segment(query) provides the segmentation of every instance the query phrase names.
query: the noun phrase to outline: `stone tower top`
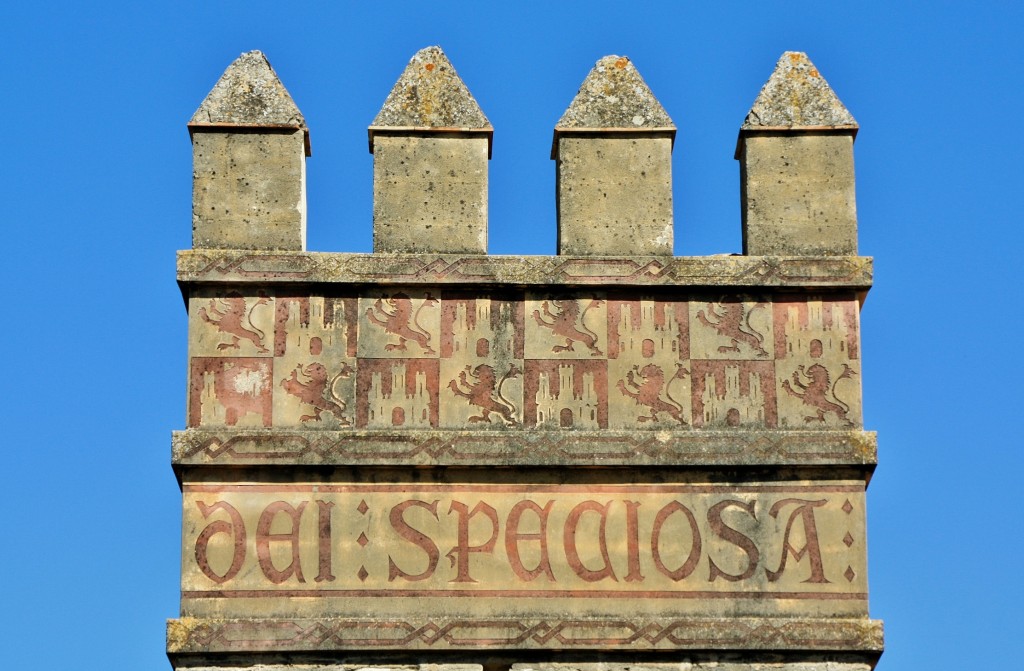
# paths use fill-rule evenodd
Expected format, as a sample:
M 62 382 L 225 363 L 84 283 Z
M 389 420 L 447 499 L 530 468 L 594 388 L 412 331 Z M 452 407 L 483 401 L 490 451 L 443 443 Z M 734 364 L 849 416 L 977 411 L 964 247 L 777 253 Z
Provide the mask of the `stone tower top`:
M 375 130 L 481 131 L 490 134 L 493 130 L 491 124 L 447 57 L 439 46 L 431 46 L 418 51 L 412 58 L 392 89 L 369 129 L 370 151 L 373 152 Z
M 306 155 L 310 155 L 309 134 L 304 117 L 265 56 L 261 51 L 255 50 L 241 55 L 228 67 L 194 114 L 188 125 L 191 131 L 197 127 L 224 126 L 276 127 L 302 129 L 305 135 Z
M 854 118 L 842 103 L 805 53 L 788 51 L 783 53 L 769 79 L 761 90 L 741 127 L 741 131 L 781 129 L 829 129 L 836 128 L 857 129 L 858 125 Z
M 556 133 L 560 130 L 576 129 L 633 128 L 647 130 L 676 130 L 672 120 L 629 59 L 614 54 L 601 58 L 587 76 L 575 97 L 556 125 Z
M 558 256 L 488 255 L 489 122 L 439 47 L 428 47 L 409 60 L 368 132 L 373 166 L 373 253 L 306 252 L 306 164 L 303 121 L 261 53 L 246 54 L 229 69 L 193 121 L 193 248 L 178 255 L 178 281 L 188 309 L 187 428 L 173 435 L 173 464 L 181 491 L 180 616 L 167 622 L 167 653 L 177 671 L 872 671 L 883 647 L 883 624 L 869 618 L 866 489 L 877 458 L 876 434 L 864 430 L 860 307 L 872 280 L 872 259 L 858 256 L 851 118 L 803 54 L 786 54 L 738 136 L 744 255 L 675 256 L 672 159 L 676 127 L 627 57 L 607 56 L 591 69 L 553 132 Z M 508 211 L 521 236 L 538 234 L 521 204 Z

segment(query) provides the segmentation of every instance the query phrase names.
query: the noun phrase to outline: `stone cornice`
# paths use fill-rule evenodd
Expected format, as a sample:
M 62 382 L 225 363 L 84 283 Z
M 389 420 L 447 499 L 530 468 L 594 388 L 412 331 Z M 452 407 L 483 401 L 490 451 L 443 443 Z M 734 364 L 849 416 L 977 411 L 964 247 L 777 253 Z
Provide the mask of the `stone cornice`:
M 752 467 L 775 466 L 809 467 L 842 466 L 872 470 L 877 460 L 876 433 L 852 430 L 815 431 L 753 430 L 732 431 L 712 430 L 664 431 L 568 431 L 342 430 L 332 431 L 267 429 L 259 430 L 202 428 L 173 432 L 172 461 L 175 468 L 201 466 L 224 467 L 278 465 L 314 466 L 571 466 Z
M 872 285 L 873 261 L 872 257 L 784 257 L 720 256 L 686 257 L 604 257 L 333 253 L 311 252 L 271 252 L 232 250 L 187 250 L 178 252 L 177 275 L 179 283 L 302 283 L 402 285 L 624 286 L 629 287 L 717 287 L 843 289 L 866 290 Z
M 876 657 L 883 649 L 883 622 L 858 618 L 683 618 L 670 620 L 645 618 L 604 620 L 598 619 L 498 619 L 485 621 L 439 617 L 428 621 L 410 619 L 406 621 L 334 618 L 312 619 L 205 619 L 184 617 L 167 622 L 167 650 L 169 655 L 243 652 L 290 653 L 360 650 L 541 650 L 548 649 L 604 651 L 625 650 L 805 651 L 854 652 Z

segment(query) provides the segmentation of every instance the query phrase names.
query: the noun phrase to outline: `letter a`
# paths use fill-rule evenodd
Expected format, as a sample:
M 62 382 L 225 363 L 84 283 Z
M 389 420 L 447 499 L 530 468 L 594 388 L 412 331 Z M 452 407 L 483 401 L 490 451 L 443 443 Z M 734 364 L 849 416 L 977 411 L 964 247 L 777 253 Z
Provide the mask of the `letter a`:
M 825 505 L 827 500 L 810 501 L 790 498 L 777 501 L 768 512 L 773 519 L 777 517 L 782 508 L 791 504 L 800 504 L 792 513 L 787 522 L 784 533 L 782 553 L 778 569 L 773 571 L 765 569 L 769 581 L 774 582 L 780 579 L 786 568 L 787 560 L 791 553 L 796 561 L 800 561 L 804 555 L 808 555 L 811 568 L 811 576 L 802 582 L 809 583 L 830 583 L 825 577 L 814 516 L 814 508 Z M 799 515 L 802 522 L 806 540 L 804 547 L 798 550 L 790 544 L 790 536 L 794 523 Z
M 308 502 L 304 501 L 296 508 L 284 501 L 276 501 L 267 506 L 259 518 L 257 527 L 256 546 L 258 562 L 265 576 L 273 583 L 279 584 L 294 575 L 299 582 L 305 582 L 301 567 L 299 547 L 300 518 Z M 291 545 L 291 560 L 285 569 L 279 570 L 274 566 L 270 550 L 271 541 L 288 541 Z M 271 533 L 270 531 L 274 518 L 279 513 L 283 513 L 291 519 L 291 531 L 284 533 Z

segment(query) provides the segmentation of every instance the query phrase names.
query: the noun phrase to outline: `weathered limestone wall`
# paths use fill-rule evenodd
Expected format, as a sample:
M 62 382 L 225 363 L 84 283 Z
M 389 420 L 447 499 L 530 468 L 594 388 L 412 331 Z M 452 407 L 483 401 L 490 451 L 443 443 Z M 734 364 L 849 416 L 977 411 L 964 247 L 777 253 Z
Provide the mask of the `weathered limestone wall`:
M 671 255 L 673 243 L 673 221 L 671 187 L 671 143 L 668 138 L 626 137 L 599 138 L 581 137 L 562 137 L 558 140 L 559 150 L 558 171 L 559 253 L 565 255 L 616 255 L 622 252 L 621 236 L 625 235 L 635 247 L 635 253 Z
M 304 132 L 296 131 L 253 133 L 200 132 L 193 135 L 194 160 L 193 205 L 193 246 L 202 248 L 304 250 L 306 222 Z
M 374 250 L 378 252 L 398 252 L 413 253 L 439 251 L 439 246 L 452 253 L 486 253 L 487 245 L 488 141 L 486 137 L 418 136 L 405 134 L 399 136 L 377 135 L 374 142 Z M 448 166 L 459 166 L 457 172 Z
M 167 650 L 175 669 L 216 670 L 577 671 L 867 671 L 882 652 L 882 624 L 869 618 L 866 554 L 866 486 L 876 461 L 875 435 L 863 429 L 859 309 L 872 280 L 872 259 L 857 257 L 852 182 L 852 134 L 808 127 L 808 118 L 845 121 L 837 100 L 802 54 L 784 54 L 782 90 L 776 70 L 741 130 L 738 156 L 744 169 L 745 256 L 674 258 L 670 159 L 675 127 L 627 58 L 601 58 L 555 129 L 552 151 L 558 178 L 559 256 L 522 258 L 486 255 L 488 122 L 438 47 L 415 54 L 370 129 L 375 189 L 373 254 L 305 253 L 291 206 L 271 216 L 235 218 L 227 212 L 262 212 L 268 192 L 303 198 L 308 135 L 300 114 L 261 53 L 244 54 L 222 77 L 191 123 L 196 159 L 195 212 L 216 212 L 196 225 L 195 248 L 178 255 L 178 280 L 187 304 L 189 348 L 186 428 L 174 434 L 172 460 L 182 488 L 181 611 L 167 626 Z M 796 114 L 777 101 L 807 100 L 798 129 L 778 128 Z M 838 179 L 821 166 L 846 165 Z

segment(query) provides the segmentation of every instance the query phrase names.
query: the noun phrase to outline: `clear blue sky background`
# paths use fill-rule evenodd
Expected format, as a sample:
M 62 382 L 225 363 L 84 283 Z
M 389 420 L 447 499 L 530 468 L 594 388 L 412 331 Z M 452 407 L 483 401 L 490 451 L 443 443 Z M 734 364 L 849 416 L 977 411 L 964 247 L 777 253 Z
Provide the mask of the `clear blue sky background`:
M 244 50 L 264 49 L 310 124 L 313 154 L 309 162 L 309 248 L 322 251 L 371 250 L 371 166 L 365 130 L 413 52 L 440 43 L 496 128 L 491 173 L 490 240 L 492 254 L 547 254 L 555 252 L 553 163 L 548 159 L 552 128 L 596 59 L 607 54 L 629 55 L 679 127 L 674 156 L 676 254 L 695 255 L 740 251 L 738 168 L 732 157 L 738 126 L 783 50 L 805 50 L 862 126 L 855 146 L 861 251 L 876 258 L 876 283 L 863 310 L 863 373 L 866 427 L 879 431 L 881 463 L 869 489 L 871 611 L 886 622 L 888 647 L 879 671 L 1017 667 L 1024 652 L 1022 617 L 1021 422 L 1022 301 L 1020 296 L 1022 143 L 1024 3 L 640 3 L 322 3 L 208 2 L 5 3 L 0 12 L 0 91 L 6 122 L 0 136 L 4 311 L 0 336 L 4 361 L 0 618 L 0 666 L 6 669 L 164 669 L 164 619 L 177 615 L 180 496 L 170 468 L 170 431 L 184 426 L 186 318 L 175 278 L 174 251 L 190 246 L 191 150 L 185 124 L 227 65 Z

